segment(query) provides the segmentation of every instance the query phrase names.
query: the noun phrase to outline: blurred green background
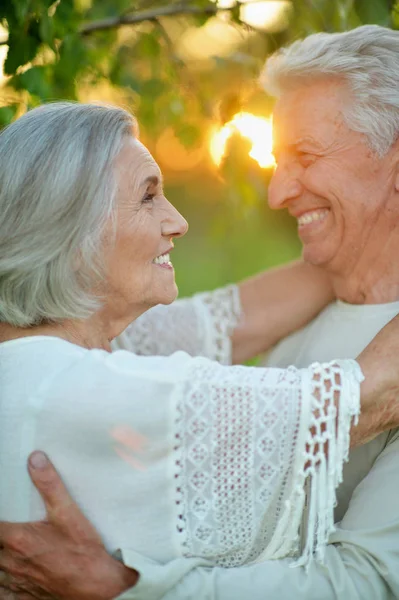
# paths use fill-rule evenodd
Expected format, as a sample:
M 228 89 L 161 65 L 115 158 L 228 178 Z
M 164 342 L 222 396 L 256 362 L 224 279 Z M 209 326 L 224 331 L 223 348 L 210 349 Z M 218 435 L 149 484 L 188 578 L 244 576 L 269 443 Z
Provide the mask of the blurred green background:
M 164 173 L 166 194 L 189 221 L 190 229 L 187 237 L 177 241 L 173 259 L 181 295 L 216 287 L 301 255 L 295 224 L 284 212 L 272 212 L 267 205 L 267 188 L 272 168 L 262 168 L 249 154 L 251 143 L 237 133 L 231 135 L 219 165 L 212 159 L 210 148 L 211 137 L 242 110 L 268 119 L 274 102 L 261 91 L 257 80 L 266 57 L 277 48 L 307 34 L 319 31 L 343 31 L 364 23 L 373 23 L 399 28 L 399 0 L 269 0 L 237 2 L 229 0 L 183 0 L 177 1 L 121 0 L 0 0 L 0 127 L 4 126 L 28 109 L 43 102 L 60 99 L 111 102 L 127 108 L 137 116 L 140 126 L 140 137 L 151 150 Z

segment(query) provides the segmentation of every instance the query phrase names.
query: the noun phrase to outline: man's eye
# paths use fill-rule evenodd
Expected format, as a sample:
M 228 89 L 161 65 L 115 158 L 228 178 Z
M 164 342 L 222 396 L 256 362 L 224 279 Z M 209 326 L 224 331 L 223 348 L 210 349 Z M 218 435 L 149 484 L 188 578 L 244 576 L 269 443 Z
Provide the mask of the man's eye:
M 306 167 L 309 166 L 314 163 L 317 157 L 313 154 L 311 154 L 307 152 L 298 151 L 297 156 L 298 154 L 298 159 L 301 165 Z

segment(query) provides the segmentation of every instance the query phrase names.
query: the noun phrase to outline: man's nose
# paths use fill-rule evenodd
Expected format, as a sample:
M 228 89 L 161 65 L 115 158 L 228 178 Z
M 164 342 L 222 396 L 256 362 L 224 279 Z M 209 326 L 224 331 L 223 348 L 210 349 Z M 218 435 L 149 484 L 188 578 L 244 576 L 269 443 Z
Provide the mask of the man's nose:
M 288 170 L 286 167 L 278 165 L 271 179 L 268 190 L 268 202 L 271 209 L 279 209 L 286 208 L 289 202 L 299 197 L 304 189 L 299 178 L 299 174 L 296 169 Z

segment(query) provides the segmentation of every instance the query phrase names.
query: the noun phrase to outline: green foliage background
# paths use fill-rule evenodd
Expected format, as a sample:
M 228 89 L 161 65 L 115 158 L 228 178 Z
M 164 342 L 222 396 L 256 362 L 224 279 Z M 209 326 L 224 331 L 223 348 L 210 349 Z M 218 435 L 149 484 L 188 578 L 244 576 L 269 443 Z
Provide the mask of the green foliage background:
M 248 156 L 246 142 L 234 137 L 222 167 L 217 170 L 211 163 L 207 151 L 209 127 L 213 124 L 226 122 L 240 107 L 266 117 L 270 114 L 273 102 L 257 89 L 256 80 L 267 55 L 281 45 L 315 31 L 343 31 L 364 23 L 374 23 L 399 28 L 399 0 L 293 0 L 288 20 L 283 28 L 273 33 L 252 28 L 240 20 L 240 1 L 224 12 L 209 0 L 56 0 L 0 0 L 0 22 L 4 29 L 0 44 L 8 49 L 3 71 L 7 77 L 0 90 L 0 127 L 4 126 L 28 109 L 46 101 L 61 99 L 110 101 L 127 107 L 136 114 L 144 141 L 151 149 L 164 171 L 168 197 L 185 214 L 190 224 L 190 233 L 176 245 L 174 261 L 181 291 L 184 295 L 200 289 L 211 288 L 298 256 L 300 251 L 294 224 L 285 214 L 273 213 L 267 208 L 267 186 L 271 173 L 258 167 Z M 217 52 L 201 60 L 185 59 L 178 50 L 179 40 L 189 30 L 205 31 L 208 21 L 221 17 L 238 40 L 229 54 Z M 201 151 L 202 158 L 197 165 L 182 172 L 164 163 L 163 155 L 157 156 L 157 142 L 166 130 L 175 136 L 170 152 L 172 156 L 178 146 L 177 162 L 184 151 L 188 156 Z

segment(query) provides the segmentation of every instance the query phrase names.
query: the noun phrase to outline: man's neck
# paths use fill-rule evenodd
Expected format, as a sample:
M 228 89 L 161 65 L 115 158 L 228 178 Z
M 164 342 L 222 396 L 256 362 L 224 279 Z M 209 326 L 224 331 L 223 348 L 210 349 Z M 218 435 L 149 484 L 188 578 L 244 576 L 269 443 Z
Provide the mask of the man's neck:
M 346 252 L 342 249 L 330 263 L 324 265 L 325 270 L 329 273 L 331 281 L 336 297 L 351 304 L 382 304 L 399 301 L 399 228 L 398 224 L 399 214 L 393 223 L 387 207 L 379 216 L 372 225 L 366 228 L 362 240 L 356 246 L 355 239 L 351 245 L 346 244 Z
M 399 301 L 399 264 L 389 264 L 385 270 L 378 272 L 373 268 L 366 271 L 359 271 L 351 273 L 350 276 L 331 273 L 331 280 L 335 295 L 339 299 L 351 304 L 382 304 Z

